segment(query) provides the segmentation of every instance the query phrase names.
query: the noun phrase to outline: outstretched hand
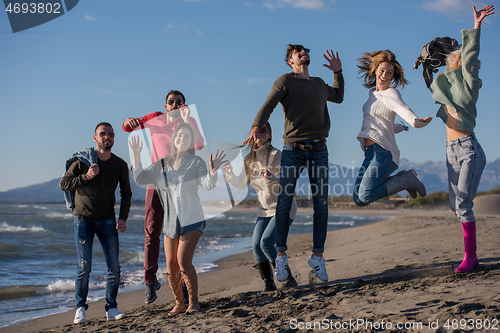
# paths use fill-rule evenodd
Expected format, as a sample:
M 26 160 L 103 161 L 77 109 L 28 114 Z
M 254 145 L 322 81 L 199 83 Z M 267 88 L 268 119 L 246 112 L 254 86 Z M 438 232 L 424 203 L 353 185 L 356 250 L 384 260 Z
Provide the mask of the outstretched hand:
M 132 136 L 130 141 L 129 142 L 130 147 L 134 156 L 140 155 L 141 152 L 143 147 L 142 141 L 140 141 L 138 136 Z
M 492 5 L 488 5 L 488 6 L 478 11 L 477 12 L 475 6 L 473 6 L 474 15 L 475 23 L 475 28 L 480 28 L 482 23 L 483 19 L 488 16 L 494 14 L 494 6 Z
M 427 117 L 423 119 L 417 119 L 417 121 L 420 121 L 425 123 L 429 123 L 432 119 L 432 117 Z
M 212 175 L 215 174 L 215 173 L 221 165 L 228 162 L 228 160 L 222 160 L 225 158 L 226 154 L 225 155 L 223 151 L 220 152 L 220 154 L 218 149 L 215 155 L 215 160 L 212 155 L 211 153 L 210 156 L 210 172 Z
M 338 55 L 338 51 L 335 52 L 335 53 L 331 50 L 326 50 L 326 54 L 323 54 L 324 58 L 330 63 L 322 65 L 326 67 L 329 69 L 334 72 L 336 72 L 342 69 L 342 65 Z

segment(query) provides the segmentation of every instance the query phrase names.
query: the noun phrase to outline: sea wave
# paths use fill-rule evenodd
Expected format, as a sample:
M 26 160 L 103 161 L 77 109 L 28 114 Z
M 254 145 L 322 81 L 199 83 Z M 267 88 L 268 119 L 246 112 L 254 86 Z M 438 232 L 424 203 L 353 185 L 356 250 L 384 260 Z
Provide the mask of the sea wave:
M 45 214 L 42 215 L 49 218 L 58 219 L 73 219 L 74 215 L 71 213 L 64 213 L 52 212 L 48 212 Z
M 51 294 L 73 292 L 75 291 L 75 280 L 58 280 L 46 286 L 42 285 L 22 285 L 5 287 L 0 289 L 0 300 L 8 300 L 38 295 L 42 295 Z M 89 290 L 98 290 L 105 289 L 106 285 L 106 280 L 95 283 L 90 283 Z
M 43 227 L 35 226 L 26 227 L 18 226 L 12 226 L 5 222 L 4 222 L 0 224 L 0 232 L 21 232 L 25 231 L 36 232 L 41 232 L 46 231 Z
M 7 300 L 25 297 L 43 294 L 47 293 L 45 290 L 46 286 L 36 285 L 24 285 L 20 286 L 12 286 L 8 287 L 0 288 L 0 300 Z

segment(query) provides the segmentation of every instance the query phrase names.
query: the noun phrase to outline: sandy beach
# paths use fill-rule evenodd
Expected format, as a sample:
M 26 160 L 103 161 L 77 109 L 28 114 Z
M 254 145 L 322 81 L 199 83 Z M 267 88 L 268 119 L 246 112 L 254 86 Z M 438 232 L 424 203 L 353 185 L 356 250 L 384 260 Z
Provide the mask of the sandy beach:
M 348 214 L 389 215 L 391 219 L 365 226 L 328 233 L 325 255 L 330 280 L 322 284 L 313 276 L 307 262 L 312 245 L 312 234 L 293 235 L 289 239 L 289 264 L 299 284 L 297 288 L 260 294 L 262 284 L 251 252 L 232 256 L 219 261 L 217 270 L 199 275 L 201 312 L 193 315 L 182 314 L 170 319 L 166 315 L 173 305 L 172 293 L 165 288 L 164 281 L 156 302 L 148 306 L 144 305 L 144 290 L 118 294 L 119 309 L 129 316 L 117 322 L 105 321 L 104 301 L 89 303 L 86 324 L 73 325 L 74 311 L 36 319 L 19 325 L 0 329 L 0 333 L 9 332 L 275 332 L 301 331 L 348 332 L 500 332 L 500 211 L 499 198 L 476 199 L 477 235 L 479 267 L 466 274 L 455 274 L 452 268 L 460 264 L 463 254 L 462 228 L 456 217 L 449 210 L 331 211 L 329 213 Z

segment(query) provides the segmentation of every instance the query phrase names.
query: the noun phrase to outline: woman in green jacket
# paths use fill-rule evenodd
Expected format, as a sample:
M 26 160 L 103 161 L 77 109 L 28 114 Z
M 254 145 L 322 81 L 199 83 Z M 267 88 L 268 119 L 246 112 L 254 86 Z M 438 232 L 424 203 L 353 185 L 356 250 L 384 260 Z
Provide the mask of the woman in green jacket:
M 476 252 L 476 226 L 474 214 L 472 210 L 473 202 L 486 161 L 485 154 L 474 133 L 475 121 L 477 114 L 476 105 L 481 84 L 479 77 L 479 70 L 480 64 L 478 59 L 480 39 L 480 27 L 484 18 L 493 14 L 494 7 L 490 5 L 479 11 L 474 7 L 474 28 L 462 30 L 462 49 L 451 52 L 448 56 L 446 62 L 448 67 L 445 72 L 437 75 L 430 86 L 433 96 L 437 103 L 441 105 L 437 113 L 446 125 L 447 135 L 446 145 L 450 207 L 458 217 L 462 224 L 463 230 L 465 252 L 463 261 L 454 271 L 458 273 L 467 272 L 479 264 Z

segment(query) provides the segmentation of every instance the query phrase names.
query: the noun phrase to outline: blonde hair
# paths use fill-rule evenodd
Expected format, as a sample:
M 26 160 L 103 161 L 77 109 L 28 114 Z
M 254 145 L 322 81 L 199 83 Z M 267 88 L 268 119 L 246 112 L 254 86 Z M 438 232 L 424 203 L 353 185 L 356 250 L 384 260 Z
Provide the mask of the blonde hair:
M 391 87 L 395 88 L 399 86 L 403 87 L 409 83 L 404 77 L 404 69 L 396 59 L 394 53 L 389 50 L 383 50 L 370 53 L 365 53 L 360 57 L 358 59 L 359 63 L 358 65 L 360 77 L 364 78 L 365 83 L 362 85 L 368 88 L 376 87 L 376 72 L 380 64 L 387 62 L 394 66 L 394 76 L 392 80 Z

